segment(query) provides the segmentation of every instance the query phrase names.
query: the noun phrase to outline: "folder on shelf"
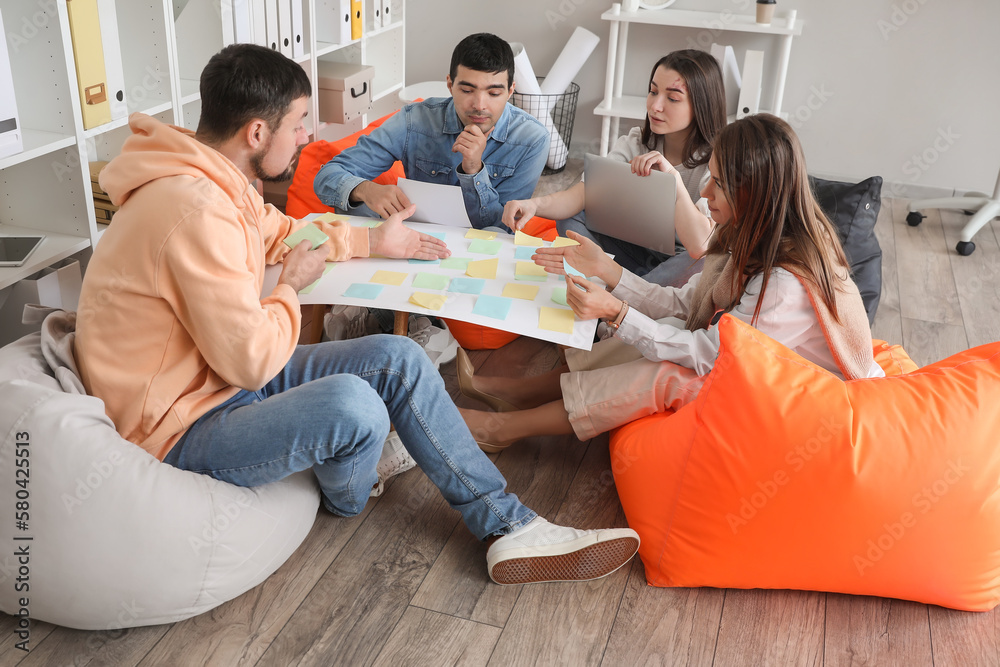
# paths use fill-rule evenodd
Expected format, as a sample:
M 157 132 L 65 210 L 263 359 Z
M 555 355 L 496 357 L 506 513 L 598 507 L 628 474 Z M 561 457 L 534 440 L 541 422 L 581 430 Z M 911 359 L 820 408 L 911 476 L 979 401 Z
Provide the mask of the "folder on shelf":
M 251 7 L 251 22 L 253 33 L 252 43 L 262 46 L 268 46 L 267 37 L 266 0 L 249 0 Z
M 713 43 L 711 47 L 711 53 L 718 62 L 722 73 L 726 103 L 726 111 L 727 117 L 735 117 L 737 112 L 742 81 L 734 51 L 732 46 Z
M 10 91 L 9 94 L 0 95 L 0 159 L 23 151 L 23 137 L 17 110 L 11 65 L 7 43 L 7 39 L 0 39 L 0 91 Z M 4 29 L 3 18 L 0 14 L 0 35 L 6 35 Z
M 303 14 L 303 0 L 291 0 L 292 32 L 292 57 L 296 59 L 302 58 L 305 54 Z
M 747 50 L 745 56 L 740 93 L 737 112 L 737 119 L 760 112 L 759 110 L 763 72 L 763 51 Z
M 321 43 L 342 45 L 351 42 L 351 0 L 316 0 L 315 8 L 316 24 L 316 40 Z
M 278 0 L 266 0 L 266 46 L 271 49 L 280 51 L 280 40 L 279 17 Z
M 111 109 L 97 0 L 66 0 L 80 97 L 84 129 L 90 129 L 111 121 Z
M 234 35 L 236 43 L 254 43 L 254 38 L 252 20 L 251 0 L 221 0 L 224 2 L 232 2 L 232 13 L 234 24 Z
M 293 36 L 291 0 L 275 0 L 278 8 L 279 50 L 284 56 L 292 57 L 293 52 L 292 48 Z
M 121 53 L 115 0 L 98 0 L 98 11 L 108 89 L 111 116 L 112 120 L 125 118 L 128 114 L 123 65 Z
M 362 16 L 362 0 L 351 0 L 351 39 L 353 40 L 360 39 L 363 31 Z
M 381 12 L 382 10 L 382 0 L 367 0 L 368 7 L 367 11 L 370 25 L 372 30 L 377 30 L 381 28 L 382 24 Z
M 390 0 L 381 0 L 382 6 L 381 12 L 382 24 L 383 27 L 387 27 L 391 24 L 392 20 L 391 8 L 391 4 Z

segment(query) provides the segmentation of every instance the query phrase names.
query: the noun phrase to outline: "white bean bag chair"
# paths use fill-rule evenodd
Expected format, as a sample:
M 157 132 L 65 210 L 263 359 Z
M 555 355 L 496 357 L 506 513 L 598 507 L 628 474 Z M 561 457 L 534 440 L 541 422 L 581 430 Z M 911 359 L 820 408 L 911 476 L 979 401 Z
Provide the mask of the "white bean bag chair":
M 203 613 L 261 583 L 281 565 L 303 541 L 315 520 L 320 496 L 312 473 L 302 473 L 260 488 L 241 488 L 164 464 L 119 436 L 99 399 L 84 395 L 71 354 L 75 314 L 55 311 L 45 319 L 41 334 L 31 334 L 0 350 L 0 543 L 4 545 L 0 561 L 0 608 L 3 612 L 79 629 L 106 629 L 168 623 Z

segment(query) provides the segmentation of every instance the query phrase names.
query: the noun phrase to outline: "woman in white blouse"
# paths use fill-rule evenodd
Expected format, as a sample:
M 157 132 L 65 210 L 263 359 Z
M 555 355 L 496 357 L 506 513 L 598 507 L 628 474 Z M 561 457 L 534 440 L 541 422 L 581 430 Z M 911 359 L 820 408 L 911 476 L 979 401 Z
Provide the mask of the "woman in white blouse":
M 608 287 L 567 274 L 567 301 L 579 319 L 601 318 L 607 321 L 615 337 L 596 343 L 592 351 L 566 350 L 567 366 L 531 379 L 473 376 L 467 356 L 460 350 L 459 379 L 462 392 L 490 404 L 502 414 L 463 409 L 463 416 L 484 451 L 499 451 L 518 439 L 532 435 L 576 433 L 581 441 L 643 416 L 684 405 L 696 396 L 717 357 L 720 343 L 716 323 L 723 312 L 747 322 L 810 361 L 845 379 L 882 376 L 882 371 L 872 358 L 871 333 L 862 300 L 849 274 L 846 259 L 833 227 L 812 197 L 800 144 L 790 125 L 773 116 L 762 114 L 739 120 L 723 129 L 715 140 L 710 165 L 711 178 L 702 192 L 717 227 L 708 249 L 704 269 L 681 288 L 654 286 L 614 262 L 591 240 L 569 233 L 581 246 L 539 249 L 533 259 L 551 273 L 563 273 L 563 260 L 586 275 L 600 279 Z M 667 317 L 683 319 L 672 323 L 655 321 Z
M 559 234 L 565 236 L 569 230 L 585 236 L 606 251 L 612 253 L 623 267 L 660 285 L 683 284 L 694 271 L 693 264 L 704 254 L 712 227 L 707 210 L 695 205 L 707 180 L 711 141 L 726 124 L 724 85 L 719 65 L 712 55 L 703 51 L 688 49 L 673 52 L 657 61 L 651 72 L 646 101 L 647 114 L 643 125 L 618 138 L 608 154 L 609 158 L 632 164 L 632 172 L 641 177 L 648 176 L 652 170 L 668 171 L 673 169 L 679 174 L 675 220 L 677 243 L 676 255 L 671 256 L 588 230 L 585 221 L 585 186 L 582 180 L 567 190 L 526 200 L 512 200 L 505 205 L 502 221 L 512 229 L 519 229 L 535 215 L 556 219 Z

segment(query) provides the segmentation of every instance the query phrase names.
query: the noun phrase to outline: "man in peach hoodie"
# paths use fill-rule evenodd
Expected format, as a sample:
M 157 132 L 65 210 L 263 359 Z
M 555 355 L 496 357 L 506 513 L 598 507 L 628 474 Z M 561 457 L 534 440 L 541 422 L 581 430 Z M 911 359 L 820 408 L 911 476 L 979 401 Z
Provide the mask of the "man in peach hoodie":
M 390 257 L 430 259 L 449 255 L 444 243 L 401 224 L 412 210 L 397 213 L 373 230 L 337 222 L 320 226 L 330 239 L 314 251 L 306 241 L 289 251 L 283 239 L 306 223 L 291 219 L 265 203 L 250 184 L 253 179 L 280 180 L 291 176 L 299 147 L 308 140 L 303 124 L 312 87 L 300 65 L 264 47 L 239 43 L 212 57 L 201 77 L 201 116 L 196 133 L 135 113 L 130 119 L 131 136 L 100 176 L 101 185 L 120 209 L 95 251 L 85 275 L 78 316 L 76 356 L 87 392 L 102 399 L 120 434 L 167 464 L 242 486 L 257 486 L 312 468 L 319 482 L 324 507 L 340 516 L 359 514 L 380 480 L 378 464 L 392 422 L 407 452 L 480 540 L 494 540 L 486 553 L 490 577 L 501 584 L 593 579 L 617 570 L 635 554 L 640 539 L 632 529 L 579 530 L 550 524 L 505 490 L 506 481 L 476 444 L 425 352 L 408 337 L 383 335 L 297 347 L 300 324 L 299 291 L 321 277 L 325 262 L 379 254 Z M 264 264 L 280 262 L 284 265 L 274 291 L 261 299 Z

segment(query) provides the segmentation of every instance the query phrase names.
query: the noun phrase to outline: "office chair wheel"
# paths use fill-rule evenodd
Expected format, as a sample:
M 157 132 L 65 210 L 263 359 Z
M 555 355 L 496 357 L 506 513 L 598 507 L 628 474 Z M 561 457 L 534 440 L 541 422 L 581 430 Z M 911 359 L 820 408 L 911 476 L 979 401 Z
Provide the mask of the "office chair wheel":
M 917 211 L 910 211 L 906 217 L 906 221 L 910 227 L 914 227 L 920 225 L 923 220 L 926 216 L 925 216 Z
M 960 255 L 965 256 L 971 255 L 974 251 L 976 246 L 973 242 L 959 241 L 956 246 L 956 250 Z

